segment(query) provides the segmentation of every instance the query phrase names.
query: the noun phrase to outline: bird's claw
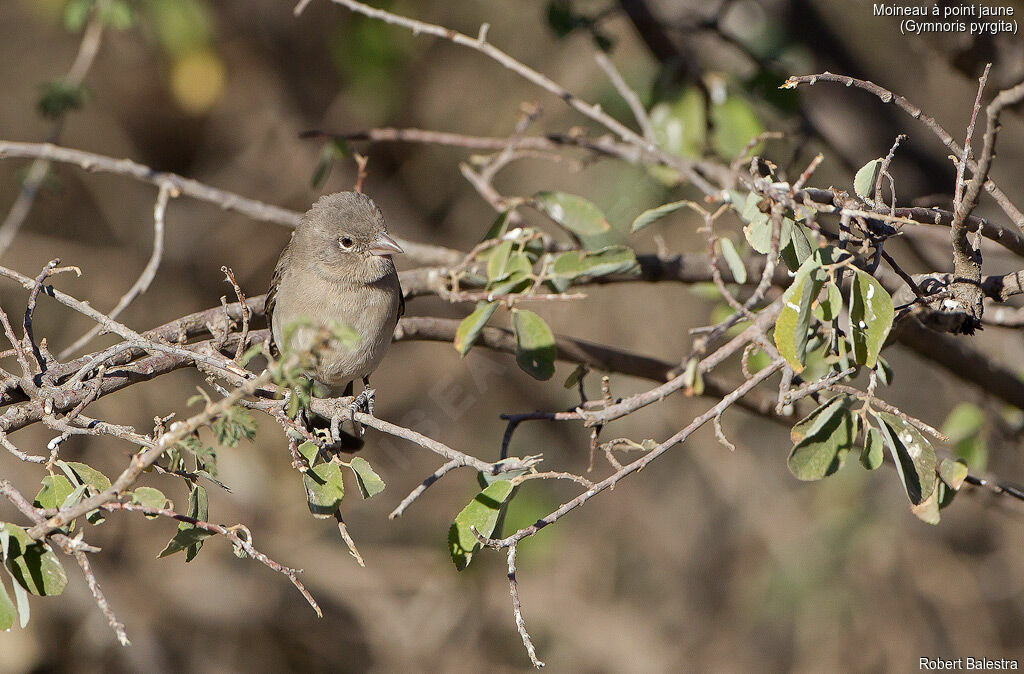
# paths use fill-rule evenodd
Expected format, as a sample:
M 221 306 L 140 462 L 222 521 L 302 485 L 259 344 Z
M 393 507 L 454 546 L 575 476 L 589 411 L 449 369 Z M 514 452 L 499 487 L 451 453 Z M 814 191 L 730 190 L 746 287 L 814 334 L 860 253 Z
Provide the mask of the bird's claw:
M 362 392 L 354 398 L 353 402 L 349 406 L 349 413 L 353 419 L 356 412 L 364 412 L 372 416 L 374 411 L 375 403 L 375 390 L 371 388 L 364 388 Z

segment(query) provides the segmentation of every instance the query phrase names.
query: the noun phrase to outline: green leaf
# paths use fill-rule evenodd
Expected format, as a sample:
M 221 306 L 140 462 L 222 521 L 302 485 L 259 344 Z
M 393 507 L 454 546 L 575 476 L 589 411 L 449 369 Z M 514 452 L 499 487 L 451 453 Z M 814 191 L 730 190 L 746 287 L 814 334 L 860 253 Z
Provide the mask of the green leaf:
M 821 270 L 820 264 L 815 257 L 810 257 L 798 269 L 790 286 L 783 295 L 784 306 L 777 320 L 774 333 L 774 339 L 780 353 L 798 374 L 804 369 L 806 355 L 812 303 L 819 293 L 824 280 L 824 275 Z
M 498 302 L 479 301 L 473 312 L 461 321 L 457 329 L 453 345 L 460 355 L 464 356 L 470 349 L 487 323 L 498 307 Z
M 840 315 L 843 305 L 843 301 L 841 292 L 838 286 L 834 282 L 830 281 L 825 284 L 826 296 L 814 307 L 814 315 L 821 320 L 826 321 L 832 321 L 837 319 Z
M 571 280 L 583 277 L 593 278 L 620 273 L 624 274 L 635 273 L 639 271 L 639 265 L 633 250 L 625 246 L 609 246 L 596 251 L 571 251 L 560 254 L 553 261 L 548 269 L 548 277 Z
M 508 261 L 513 249 L 514 242 L 510 240 L 506 240 L 501 242 L 492 249 L 488 257 L 487 276 L 490 281 L 495 281 L 505 278 L 512 270 L 506 271 Z
M 200 485 L 194 485 L 190 493 L 187 514 L 194 519 L 206 521 L 209 517 L 208 494 L 206 489 Z M 179 529 L 183 529 L 188 532 L 187 537 L 195 540 L 185 548 L 186 559 L 186 563 L 193 560 L 203 545 L 202 540 L 212 534 L 207 531 L 186 523 L 180 523 Z
M 20 627 L 24 629 L 28 624 L 30 617 L 29 593 L 20 583 L 16 581 L 12 583 L 19 619 Z
M 956 456 L 964 461 L 973 468 L 979 471 L 983 471 L 987 465 L 988 453 L 987 441 L 983 435 L 963 439 L 955 445 L 953 449 Z
M 474 553 L 481 547 L 473 531 L 474 527 L 482 536 L 488 537 L 492 534 L 498 521 L 501 508 L 505 503 L 513 489 L 512 483 L 506 480 L 500 480 L 492 483 L 478 494 L 459 514 L 450 528 L 448 540 L 451 557 L 459 572 L 469 565 Z
M 45 508 L 50 509 L 59 508 L 75 489 L 69 480 L 62 475 L 47 475 L 42 480 L 42 487 L 34 499 L 33 505 L 38 508 Z
M 54 81 L 44 85 L 43 93 L 37 104 L 37 111 L 44 117 L 50 119 L 56 119 L 69 112 L 80 109 L 86 100 L 86 91 L 83 85 L 72 86 L 59 81 Z
M 975 436 L 981 433 L 984 427 L 985 419 L 983 412 L 977 405 L 967 402 L 962 402 L 952 409 L 946 418 L 941 428 L 942 433 L 949 437 L 951 443 L 956 444 L 964 440 Z
M 256 435 L 256 422 L 252 415 L 243 407 L 236 405 L 231 407 L 224 413 L 216 418 L 211 425 L 215 437 L 220 445 L 235 448 L 243 438 L 251 441 Z
M 189 452 L 196 458 L 197 463 L 216 474 L 216 453 L 214 449 L 202 442 L 197 433 L 193 433 L 183 438 L 176 443 L 176 446 Z
M 865 442 L 860 457 L 860 462 L 862 466 L 868 470 L 874 470 L 881 466 L 884 460 L 884 450 L 882 437 L 877 429 L 870 427 L 865 434 Z
M 186 554 L 186 563 L 193 560 L 203 545 L 203 540 L 214 534 L 190 523 L 180 522 L 178 526 L 178 531 L 159 554 L 157 558 L 162 558 L 184 550 Z M 199 485 L 194 485 L 190 493 L 187 515 L 192 518 L 204 521 L 208 520 L 208 496 L 205 488 Z
M 876 368 L 876 373 L 880 382 L 887 386 L 891 385 L 894 375 L 895 374 L 885 358 L 879 355 Z
M 892 326 L 894 315 L 894 307 L 891 296 L 873 276 L 859 269 L 855 269 L 850 298 L 850 332 L 853 345 L 853 353 L 856 362 L 869 368 L 874 368 L 880 351 Z
M 186 525 L 189 528 L 181 528 L 179 524 L 179 529 L 175 535 L 168 543 L 158 556 L 158 558 L 166 557 L 186 549 L 186 562 L 192 561 L 206 538 L 211 537 L 212 533 L 203 529 Z
M 330 175 L 336 161 L 346 158 L 352 155 L 352 151 L 344 139 L 337 137 L 332 137 L 322 148 L 311 178 L 311 187 L 318 188 L 322 186 Z
M 579 363 L 569 375 L 563 384 L 563 388 L 570 389 L 576 386 L 581 381 L 583 377 L 590 370 L 584 365 Z
M 91 466 L 73 461 L 57 461 L 57 465 L 68 477 L 71 481 L 86 488 L 93 494 L 97 494 L 111 488 L 111 479 Z M 90 524 L 101 524 L 105 518 L 102 510 L 96 508 L 84 514 L 86 519 Z
M 340 506 L 344 495 L 344 484 L 339 464 L 332 462 L 324 462 L 314 465 L 319 451 L 315 443 L 308 441 L 299 446 L 299 451 L 306 459 L 310 467 L 303 475 L 303 483 L 306 491 L 309 510 L 315 517 L 324 518 L 332 516 Z
M 758 253 L 767 254 L 770 250 L 771 235 L 770 214 L 760 211 L 760 206 L 763 200 L 757 193 L 749 192 L 741 202 L 737 199 L 732 200 L 732 206 L 743 222 L 747 223 L 743 228 L 745 237 L 751 247 Z M 780 238 L 780 249 L 783 244 Z
M 132 503 L 138 504 L 150 508 L 162 509 L 167 507 L 168 500 L 162 491 L 155 488 L 144 486 L 139 486 L 132 493 Z M 155 519 L 160 516 L 146 514 L 145 517 L 149 519 Z
M 760 254 L 768 254 L 771 249 L 772 226 L 770 214 L 760 211 L 763 198 L 752 192 L 747 195 L 742 205 L 737 202 L 733 202 L 733 207 L 746 224 L 743 229 L 745 237 L 751 247 Z M 779 243 L 780 252 L 784 250 L 789 246 L 795 224 L 791 218 L 783 216 L 780 226 Z
M 678 202 L 667 203 L 652 209 L 645 210 L 635 219 L 631 227 L 631 232 L 636 232 L 672 213 L 684 207 L 692 202 L 688 200 L 676 201 Z
M 1 523 L 0 527 L 8 534 L 8 544 L 6 563 L 8 570 L 19 585 L 29 592 L 37 596 L 54 596 L 62 593 L 67 583 L 67 576 L 62 566 L 53 552 L 45 543 L 33 540 L 25 529 L 9 523 Z
M 854 182 L 854 188 L 856 193 L 863 198 L 869 198 L 874 192 L 876 181 L 878 171 L 883 161 L 882 159 L 874 159 L 859 169 L 855 175 Z
M 921 520 L 929 524 L 936 525 L 940 522 L 940 509 L 944 505 L 941 503 L 944 490 L 944 485 L 937 477 L 933 476 L 932 480 L 933 484 L 932 491 L 928 497 L 921 503 L 910 506 L 912 513 Z
M 727 161 L 735 159 L 743 153 L 749 142 L 761 134 L 764 128 L 748 101 L 738 96 L 728 96 L 722 103 L 711 107 L 710 116 L 712 125 L 711 144 L 717 154 Z M 748 155 L 760 152 L 760 144 L 752 149 Z
M 14 604 L 11 600 L 6 590 L 5 584 L 0 579 L 0 631 L 7 631 L 13 626 L 17 616 L 17 612 Z
M 581 197 L 561 192 L 547 191 L 541 191 L 533 195 L 532 199 L 535 206 L 558 224 L 576 235 L 587 236 L 602 234 L 610 231 L 611 227 L 601 210 L 591 202 Z
M 88 485 L 96 490 L 96 494 L 103 491 L 111 487 L 111 481 L 102 473 L 88 465 L 83 463 L 58 461 L 57 464 L 66 474 L 70 470 L 76 480 L 81 484 Z
M 794 426 L 791 432 L 791 437 L 796 443 L 788 458 L 788 465 L 794 476 L 801 480 L 818 480 L 833 474 L 841 468 L 847 455 L 854 444 L 857 434 L 857 418 L 850 413 L 848 400 L 842 395 L 827 401 Z
M 94 5 L 94 0 L 70 0 L 65 8 L 64 15 L 64 25 L 66 30 L 73 33 L 80 31 L 84 26 Z
M 961 460 L 942 459 L 939 468 L 939 475 L 943 482 L 954 491 L 958 491 L 968 475 L 968 465 Z
M 572 5 L 570 1 L 566 0 L 552 0 L 548 3 L 547 12 L 547 22 L 549 27 L 557 38 L 565 37 L 581 24 L 581 17 L 572 11 Z
M 790 232 L 789 236 L 789 240 L 785 246 L 781 248 L 780 253 L 785 263 L 791 270 L 795 271 L 813 252 L 809 237 L 809 230 L 799 223 L 795 223 L 789 227 Z
M 487 289 L 492 296 L 521 293 L 533 284 L 532 270 L 525 272 L 521 269 L 517 269 L 508 274 L 504 280 L 488 284 Z M 526 259 L 525 255 L 521 253 L 515 253 L 512 258 L 519 258 Z
M 705 97 L 697 86 L 688 86 L 676 100 L 660 102 L 652 107 L 649 114 L 651 125 L 654 130 L 656 143 L 661 148 L 671 154 L 696 160 L 702 156 L 706 133 L 706 114 Z M 678 182 L 678 174 L 673 170 L 657 166 L 660 170 L 651 173 L 668 183 Z
M 741 285 L 746 283 L 747 277 L 747 273 L 745 265 L 742 259 L 739 255 L 731 240 L 727 238 L 720 238 L 720 243 L 722 255 L 736 283 Z
M 512 323 L 517 343 L 517 362 L 522 370 L 538 380 L 548 380 L 554 373 L 554 364 L 557 354 L 554 337 L 546 322 L 538 315 L 528 310 L 514 309 L 512 313 Z
M 510 221 L 511 210 L 506 210 L 497 216 L 480 242 L 485 241 L 503 236 L 507 232 Z
M 102 23 L 117 30 L 125 30 L 131 27 L 134 22 L 134 17 L 131 6 L 124 0 L 109 0 L 99 16 Z
M 685 395 L 689 397 L 702 395 L 704 390 L 704 385 L 702 373 L 700 366 L 699 359 L 695 357 L 691 357 L 687 363 L 684 372 Z
M 905 490 L 912 504 L 919 505 L 928 499 L 934 489 L 936 466 L 936 458 L 933 448 L 918 430 L 895 415 L 872 410 L 873 414 L 882 422 L 880 427 L 883 438 L 892 455 Z
M 357 478 L 357 483 L 359 487 L 361 494 L 364 499 L 369 498 L 379 493 L 384 490 L 386 486 L 384 482 L 365 459 L 358 457 L 354 457 L 351 461 L 350 465 Z

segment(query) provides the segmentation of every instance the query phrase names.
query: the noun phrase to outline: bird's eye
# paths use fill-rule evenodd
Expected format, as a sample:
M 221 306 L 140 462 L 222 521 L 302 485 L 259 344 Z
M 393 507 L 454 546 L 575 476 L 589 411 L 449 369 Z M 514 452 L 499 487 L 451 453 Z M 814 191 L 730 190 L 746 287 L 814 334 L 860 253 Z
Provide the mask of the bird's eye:
M 341 248 L 346 250 L 351 249 L 354 244 L 353 240 L 348 237 L 344 237 L 340 239 L 339 244 Z

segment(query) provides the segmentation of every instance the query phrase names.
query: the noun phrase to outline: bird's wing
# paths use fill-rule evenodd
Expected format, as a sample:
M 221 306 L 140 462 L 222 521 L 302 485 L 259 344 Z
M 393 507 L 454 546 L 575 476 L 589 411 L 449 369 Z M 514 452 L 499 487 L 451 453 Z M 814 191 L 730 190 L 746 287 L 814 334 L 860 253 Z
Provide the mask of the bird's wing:
M 290 241 L 282 253 L 277 263 L 265 300 L 264 311 L 267 325 L 270 330 L 270 345 L 271 355 L 276 358 L 280 356 L 279 348 L 274 339 L 273 332 L 273 313 L 276 307 L 277 295 L 287 261 L 290 256 L 291 245 Z
M 405 304 L 404 293 L 401 287 L 400 280 L 398 283 L 398 288 L 399 306 L 396 320 L 401 318 L 405 313 Z

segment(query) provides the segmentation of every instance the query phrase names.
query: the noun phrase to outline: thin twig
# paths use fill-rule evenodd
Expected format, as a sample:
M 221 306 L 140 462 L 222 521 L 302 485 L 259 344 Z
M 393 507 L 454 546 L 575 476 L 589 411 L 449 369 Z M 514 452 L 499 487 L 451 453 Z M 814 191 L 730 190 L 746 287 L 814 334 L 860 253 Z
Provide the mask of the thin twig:
M 76 551 L 74 556 L 82 571 L 95 601 L 107 620 L 122 646 L 129 646 L 130 644 L 124 625 L 117 617 L 110 606 L 97 580 L 87 556 L 84 552 Z
M 598 51 L 595 55 L 595 61 L 604 71 L 621 97 L 625 100 L 639 125 L 644 138 L 650 146 L 654 146 L 656 142 L 654 128 L 646 111 L 637 94 L 626 82 L 614 64 L 604 52 Z
M 400 517 L 411 504 L 431 486 L 449 472 L 461 465 L 456 460 L 450 460 L 437 469 L 437 470 L 426 478 L 404 498 L 401 502 L 389 515 L 389 519 L 394 519 Z
M 521 604 L 518 591 L 516 562 L 517 546 L 514 542 L 509 546 L 507 555 L 508 569 L 507 577 L 509 581 L 511 598 L 515 622 L 530 659 L 536 669 L 544 668 L 545 663 L 538 659 L 534 645 L 525 625 L 525 621 L 522 615 Z
M 278 563 L 254 547 L 249 536 L 240 536 L 237 532 L 238 527 L 226 527 L 178 513 L 173 510 L 117 501 L 100 505 L 103 510 L 139 512 L 146 515 L 164 517 L 186 523 L 210 533 L 219 535 L 231 541 L 232 545 L 243 551 L 249 556 L 273 570 L 286 576 L 301 593 L 319 617 L 323 617 L 323 613 L 315 600 L 298 578 L 302 570 L 289 568 Z
M 140 295 L 147 291 L 155 276 L 161 262 L 164 249 L 165 227 L 165 216 L 169 198 L 176 195 L 176 189 L 169 181 L 160 185 L 159 192 L 154 207 L 154 227 L 152 253 L 142 272 L 135 282 L 107 314 L 111 319 L 115 319 Z M 78 351 L 96 336 L 102 332 L 102 326 L 96 325 L 58 355 L 63 360 Z
M 31 163 L 18 196 L 0 227 L 0 255 L 8 249 L 30 212 L 39 190 L 44 183 L 50 168 L 50 161 L 40 158 Z M 62 86 L 70 90 L 79 89 L 91 68 L 100 49 L 105 23 L 103 15 L 107 11 L 108 0 L 100 0 L 94 4 L 74 61 L 62 82 Z M 62 132 L 68 110 L 63 110 L 53 124 L 47 140 L 52 143 L 57 142 Z

